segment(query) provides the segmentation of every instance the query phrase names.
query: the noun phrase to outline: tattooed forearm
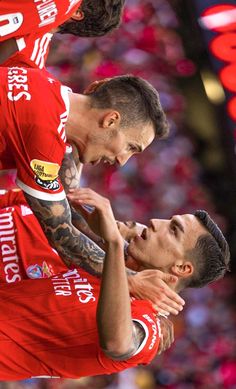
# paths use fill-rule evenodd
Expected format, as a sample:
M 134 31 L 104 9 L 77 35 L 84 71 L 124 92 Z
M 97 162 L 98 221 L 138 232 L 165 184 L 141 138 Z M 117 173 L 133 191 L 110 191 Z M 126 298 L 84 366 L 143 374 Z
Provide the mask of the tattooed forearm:
M 104 240 L 99 236 L 94 233 L 91 229 L 86 221 L 81 214 L 80 214 L 71 206 L 72 223 L 76 228 L 87 236 L 102 248 L 104 247 Z
M 60 178 L 66 193 L 68 193 L 69 189 L 74 189 L 79 187 L 80 183 L 80 174 L 77 169 L 75 162 L 73 158 L 72 153 L 66 153 L 63 160 L 59 173 Z
M 86 236 L 77 230 L 71 223 L 71 214 L 69 205 L 66 199 L 59 201 L 47 201 L 34 198 L 27 194 L 25 196 L 34 213 L 38 219 L 45 234 L 50 243 L 58 252 L 68 267 L 71 263 L 82 267 L 89 272 L 95 275 L 101 275 L 102 272 L 103 262 L 105 255 L 104 251 Z
M 78 171 L 77 167 L 73 158 L 72 153 L 67 153 L 69 154 L 65 154 L 62 165 L 60 169 L 60 177 L 66 193 L 68 193 L 69 189 L 74 189 L 79 187 L 80 181 L 80 174 Z M 103 243 L 102 239 L 95 234 L 93 232 L 89 227 L 87 223 L 81 214 L 72 207 L 71 206 L 72 221 L 73 225 L 80 231 L 92 239 L 96 243 L 100 245 Z

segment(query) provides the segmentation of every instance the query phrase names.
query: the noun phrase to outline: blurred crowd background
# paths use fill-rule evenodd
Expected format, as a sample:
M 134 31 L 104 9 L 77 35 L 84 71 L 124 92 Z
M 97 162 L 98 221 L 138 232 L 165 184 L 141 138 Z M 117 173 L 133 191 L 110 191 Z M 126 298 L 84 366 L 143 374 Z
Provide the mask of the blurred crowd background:
M 236 388 L 236 314 L 234 297 L 235 293 L 236 221 L 236 174 L 235 170 L 236 162 L 233 146 L 234 139 L 224 122 L 224 95 L 210 62 L 209 57 L 194 16 L 194 2 L 180 0 L 127 0 L 122 23 L 119 29 L 106 37 L 97 39 L 79 39 L 74 37 L 56 34 L 53 39 L 47 67 L 57 78 L 76 92 L 81 92 L 91 81 L 126 73 L 130 73 L 143 77 L 152 83 L 159 92 L 161 101 L 170 123 L 170 137 L 166 140 L 154 143 L 144 154 L 130 160 L 127 165 L 119 169 L 105 166 L 87 167 L 83 170 L 82 186 L 89 186 L 110 198 L 117 220 L 136 220 L 146 224 L 151 217 L 168 218 L 175 214 L 190 213 L 197 209 L 206 209 L 220 226 L 229 240 L 232 256 L 232 271 L 230 276 L 212 286 L 197 290 L 188 290 L 182 295 L 186 300 L 186 310 L 175 319 L 175 342 L 169 351 L 159 357 L 148 367 L 140 367 L 116 375 L 70 380 L 32 380 L 16 383 L 0 382 L 0 388 L 19 389 L 28 387 L 38 389 L 100 388 L 119 389 L 199 389 Z M 221 98 L 209 98 L 207 91 L 207 80 L 213 80 L 221 93 Z M 0 187 L 13 186 L 14 173 L 0 176 Z

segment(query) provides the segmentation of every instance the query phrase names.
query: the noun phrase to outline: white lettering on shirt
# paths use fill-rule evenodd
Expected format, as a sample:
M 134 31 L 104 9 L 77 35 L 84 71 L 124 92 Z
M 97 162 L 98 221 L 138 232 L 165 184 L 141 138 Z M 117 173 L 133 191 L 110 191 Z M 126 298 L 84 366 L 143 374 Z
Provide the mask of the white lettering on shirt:
M 8 14 L 0 15 L 0 36 L 5 36 L 12 33 L 16 32 L 21 26 L 23 22 L 23 15 L 19 12 L 15 12 L 17 13 L 12 13 Z
M 12 211 L 11 211 L 0 214 L 0 244 L 1 258 L 3 265 L 3 270 L 5 275 L 6 283 L 10 283 L 22 280 L 21 279 L 19 264 L 19 259 L 17 253 L 17 249 L 15 235 L 14 224 L 12 215 Z
M 28 85 L 27 70 L 24 68 L 17 67 L 13 67 L 8 69 L 8 93 L 7 95 L 9 100 L 13 101 L 17 101 L 22 98 L 24 97 L 25 100 L 29 100 L 31 99 L 31 95 L 28 91 Z
M 68 271 L 68 272 L 58 276 L 55 276 L 51 278 L 56 296 L 66 296 L 64 297 L 71 296 L 74 292 L 78 297 L 80 302 L 83 303 L 93 302 L 97 300 L 96 299 L 92 292 L 93 288 L 91 284 L 88 282 L 87 278 L 82 278 L 79 273 L 77 269 L 73 269 Z
M 157 340 L 157 325 L 156 323 L 149 315 L 145 314 L 143 316 L 151 325 L 152 323 L 152 330 L 153 332 L 151 344 L 149 346 L 149 350 L 151 350 L 155 344 Z
M 38 13 L 39 18 L 40 20 L 39 27 L 44 27 L 44 26 L 55 22 L 57 14 L 58 14 L 58 10 L 56 6 L 56 3 L 52 0 L 34 0 Z

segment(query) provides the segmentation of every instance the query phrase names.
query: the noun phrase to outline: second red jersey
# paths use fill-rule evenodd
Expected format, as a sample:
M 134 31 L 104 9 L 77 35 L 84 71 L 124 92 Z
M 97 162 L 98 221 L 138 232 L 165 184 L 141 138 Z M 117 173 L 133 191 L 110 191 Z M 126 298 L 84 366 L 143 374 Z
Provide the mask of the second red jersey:
M 10 192 L 0 197 L 0 278 L 1 282 L 0 293 L 0 307 L 1 311 L 0 332 L 0 380 L 13 380 L 24 379 L 37 376 L 77 378 L 83 376 L 114 373 L 136 365 L 149 363 L 157 353 L 160 338 L 159 325 L 151 304 L 146 301 L 141 301 L 131 298 L 132 314 L 132 319 L 141 325 L 146 336 L 135 355 L 126 361 L 115 361 L 107 357 L 100 348 L 96 324 L 96 310 L 100 286 L 100 280 L 81 269 L 67 269 L 57 253 L 49 245 L 35 217 L 27 205 L 22 192 Z M 54 275 L 63 271 L 60 275 Z
M 22 0 L 18 1 L 12 0 L 1 0 L 0 5 L 0 42 L 13 37 L 20 37 L 33 32 L 44 34 L 43 33 L 48 32 L 55 28 L 70 18 L 80 5 L 82 1 L 80 0 Z
M 151 305 L 148 301 L 136 300 L 131 302 L 132 318 L 143 328 L 145 336 L 136 354 L 126 361 L 116 361 L 108 358 L 100 348 L 96 323 L 96 310 L 100 285 L 100 280 L 79 269 L 72 269 L 64 273 L 48 279 L 22 281 L 13 285 L 2 285 L 0 289 L 0 307 L 1 311 L 0 332 L 0 380 L 18 380 L 37 376 L 73 378 L 84 376 L 114 373 L 139 364 L 147 364 L 153 359 L 157 352 L 160 336 L 158 323 Z

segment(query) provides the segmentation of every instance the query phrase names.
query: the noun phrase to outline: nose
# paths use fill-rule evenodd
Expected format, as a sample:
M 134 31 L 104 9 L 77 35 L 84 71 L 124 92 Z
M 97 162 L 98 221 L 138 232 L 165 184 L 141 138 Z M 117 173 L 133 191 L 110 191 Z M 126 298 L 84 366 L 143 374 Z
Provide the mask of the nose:
M 134 153 L 124 153 L 122 154 L 121 154 L 116 157 L 116 161 L 120 166 L 124 166 L 129 159 L 133 154 Z
M 150 219 L 150 226 L 153 231 L 157 231 L 157 223 L 155 219 Z

